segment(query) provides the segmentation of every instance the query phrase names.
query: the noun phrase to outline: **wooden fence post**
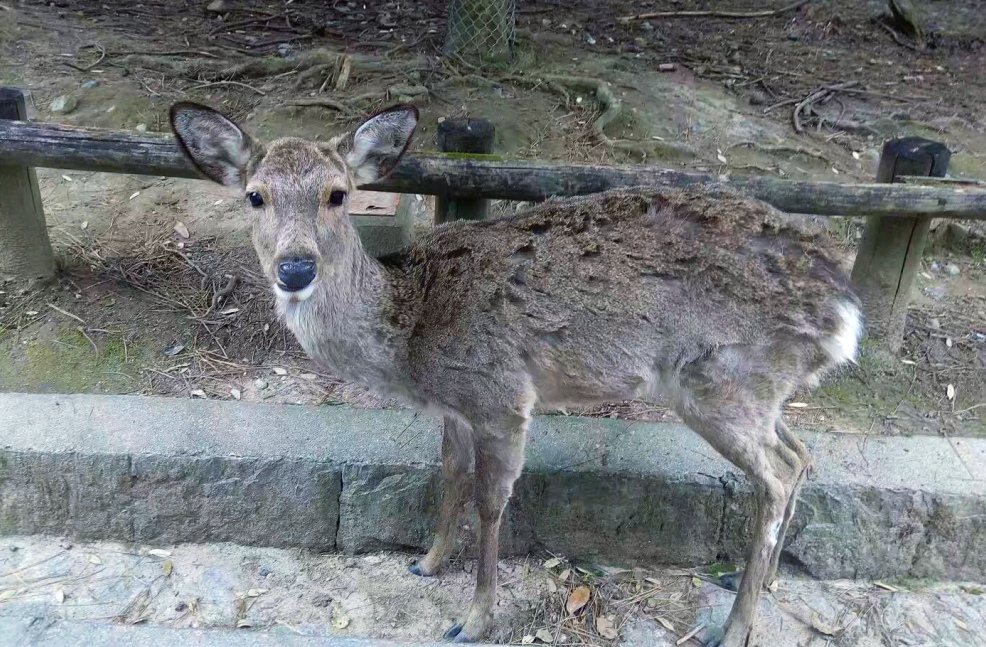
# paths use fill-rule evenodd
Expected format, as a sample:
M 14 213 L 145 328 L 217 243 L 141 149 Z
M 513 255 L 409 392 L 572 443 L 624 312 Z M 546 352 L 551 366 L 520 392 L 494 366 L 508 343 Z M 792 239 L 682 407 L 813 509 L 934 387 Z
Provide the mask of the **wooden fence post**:
M 34 167 L 0 164 L 0 279 L 12 279 L 32 281 L 49 279 L 54 275 L 55 269 L 54 257 L 46 227 L 41 197 Z M 17 120 L 27 120 L 24 95 L 16 88 L 0 87 L 0 119 Z
M 494 149 L 495 128 L 491 122 L 485 120 L 472 118 L 449 118 L 441 122 L 438 126 L 437 142 L 439 151 L 446 152 L 470 154 L 492 154 Z M 489 217 L 490 201 L 485 199 L 467 199 L 455 198 L 448 195 L 437 195 L 436 200 L 435 225 L 454 220 L 479 220 Z
M 859 250 L 852 271 L 852 280 L 863 302 L 865 323 L 869 336 L 890 351 L 897 352 L 902 347 L 910 291 L 922 257 L 929 231 L 931 215 L 910 218 L 868 217 Z M 892 183 L 900 176 L 945 177 L 951 154 L 944 144 L 917 137 L 910 137 L 886 142 L 881 156 L 876 181 L 880 183 Z

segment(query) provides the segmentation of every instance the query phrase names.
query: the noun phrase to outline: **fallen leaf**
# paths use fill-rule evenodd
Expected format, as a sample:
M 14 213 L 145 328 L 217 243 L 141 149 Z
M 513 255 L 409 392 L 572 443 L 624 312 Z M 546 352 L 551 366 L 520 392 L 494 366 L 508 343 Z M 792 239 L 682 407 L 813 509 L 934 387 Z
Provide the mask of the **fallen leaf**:
M 792 402 L 787 404 L 787 406 L 791 408 L 807 408 L 809 404 L 802 402 Z
M 646 606 L 653 608 L 653 607 L 657 607 L 660 603 L 660 601 L 656 598 L 650 597 L 652 598 L 647 598 L 646 602 Z
M 544 628 L 540 628 L 535 634 L 535 638 L 539 640 L 543 643 L 550 644 L 554 642 L 554 638 L 551 632 Z
M 838 633 L 838 630 L 827 624 L 823 621 L 817 612 L 812 612 L 811 621 L 812 627 L 817 631 L 825 635 L 834 636 Z
M 245 619 L 239 619 L 236 624 L 237 628 L 249 628 L 253 627 L 253 623 L 249 620 L 244 618 Z
M 158 549 L 152 549 L 148 551 L 149 555 L 160 557 L 167 557 L 171 556 L 171 552 L 166 550 Z
M 596 621 L 596 629 L 600 636 L 608 640 L 615 640 L 619 635 L 613 624 L 612 620 L 604 616 L 597 616 Z
M 371 555 L 364 557 L 364 561 L 370 564 L 379 564 L 383 562 L 383 557 L 378 555 Z
M 950 400 L 954 400 L 955 396 L 955 389 L 954 385 L 950 384 L 947 385 L 946 394 L 948 399 Z
M 901 589 L 883 582 L 879 581 L 873 581 L 873 585 L 888 591 L 893 592 L 899 592 Z
M 911 360 L 902 359 L 901 362 L 902 363 L 906 365 L 916 365 L 916 362 Z
M 860 153 L 856 151 L 852 151 L 852 155 L 854 159 L 859 160 L 860 158 Z
M 720 163 L 725 164 L 727 163 L 727 160 L 725 156 L 720 152 L 717 154 L 717 158 Z
M 140 191 L 137 191 L 135 192 L 129 196 L 128 200 L 132 200 L 135 198 L 140 195 Z
M 274 369 L 273 367 L 273 372 L 277 375 L 278 375 L 282 376 L 287 374 L 287 370 L 283 368 L 279 367 L 275 367 Z
M 676 630 L 673 624 L 667 619 L 663 617 L 657 615 L 656 619 L 664 628 L 671 632 L 676 633 Z
M 247 597 L 258 597 L 268 591 L 267 589 L 257 588 L 252 588 L 247 591 Z
M 302 373 L 297 376 L 301 379 L 308 381 L 313 381 L 317 379 L 317 375 L 313 373 Z
M 241 398 L 241 391 L 238 389 L 234 388 L 229 391 L 235 400 L 240 400 Z
M 569 578 L 571 573 L 570 569 L 564 569 L 559 575 L 559 580 L 566 583 Z
M 779 580 L 775 579 L 771 582 L 770 582 L 767 588 L 769 592 L 774 593 L 778 590 L 779 584 Z
M 187 239 L 190 237 L 190 233 L 186 225 L 182 222 L 178 221 L 174 226 L 173 230 L 181 237 Z
M 700 578 L 696 577 L 693 576 L 691 580 L 692 584 L 695 588 L 697 588 L 701 587 L 703 582 Z
M 4 601 L 10 599 L 14 597 L 16 593 L 15 589 L 9 589 L 0 591 L 0 601 Z
M 951 348 L 953 346 L 953 342 L 951 338 L 946 338 L 945 343 L 947 348 Z
M 89 224 L 87 220 L 81 223 L 80 228 L 84 230 L 87 229 Z
M 64 603 L 65 599 L 65 594 L 63 590 L 59 590 L 55 592 L 54 596 L 56 603 L 60 604 Z
M 203 390 L 199 389 L 195 389 L 190 392 L 191 397 L 207 398 L 206 394 Z
M 61 178 L 68 182 L 72 182 L 73 181 L 72 178 L 67 175 L 62 175 Z
M 214 204 L 214 206 L 216 206 L 220 205 L 223 201 L 223 199 L 218 199 Z
M 521 644 L 527 645 L 533 643 L 535 639 L 535 636 L 531 635 L 524 635 L 521 640 Z
M 169 347 L 164 350 L 164 354 L 167 356 L 175 356 L 181 353 L 185 348 L 184 344 L 177 343 Z
M 26 315 L 31 316 L 35 316 L 39 314 L 39 312 L 37 311 L 29 310 L 25 312 Z
M 332 618 L 331 623 L 334 628 L 339 630 L 344 629 L 350 624 L 350 618 L 342 610 L 337 607 L 335 607 L 332 612 Z
M 552 558 L 544 562 L 544 567 L 547 569 L 551 569 L 556 567 L 560 565 L 562 561 L 560 558 Z
M 163 567 L 163 572 L 165 577 L 170 577 L 173 571 L 173 562 L 170 560 L 166 560 L 163 564 L 162 569 Z
M 98 565 L 102 564 L 102 563 L 101 559 L 97 556 L 92 554 L 90 554 L 86 556 L 87 561 L 93 564 Z
M 971 632 L 967 624 L 963 621 L 957 618 L 952 617 L 955 623 L 961 630 L 971 633 Z
M 240 308 L 236 307 L 232 307 L 224 310 L 219 314 L 225 315 L 229 315 L 234 314 L 240 311 Z
M 556 583 L 555 583 L 554 579 L 549 577 L 546 581 L 547 587 L 549 592 L 553 594 L 557 592 L 558 588 Z
M 589 587 L 582 585 L 573 590 L 570 594 L 566 606 L 566 610 L 568 614 L 573 615 L 579 611 L 588 603 L 590 595 Z

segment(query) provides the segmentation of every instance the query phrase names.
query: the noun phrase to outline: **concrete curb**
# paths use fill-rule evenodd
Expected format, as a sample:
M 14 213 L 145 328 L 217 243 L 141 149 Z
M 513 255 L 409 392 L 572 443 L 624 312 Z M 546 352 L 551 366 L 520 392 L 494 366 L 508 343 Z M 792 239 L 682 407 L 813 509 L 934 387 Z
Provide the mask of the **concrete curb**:
M 448 645 L 396 642 L 368 639 L 299 636 L 288 631 L 263 632 L 239 630 L 195 629 L 177 629 L 162 627 L 115 625 L 41 618 L 0 618 L 0 647 L 64 647 L 84 645 L 88 647 L 117 647 L 125 645 L 129 647 L 446 647 Z
M 429 544 L 440 494 L 439 465 L 440 421 L 401 412 L 120 396 L 0 394 L 0 534 L 65 534 L 85 541 L 106 539 L 151 543 L 232 541 L 245 544 L 356 552 L 386 549 L 422 550 Z M 537 548 L 615 563 L 696 564 L 743 556 L 752 501 L 745 480 L 691 431 L 676 425 L 543 416 L 533 422 L 527 465 L 511 504 L 503 535 L 504 553 L 526 553 Z M 802 433 L 816 461 L 786 543 L 785 559 L 819 578 L 867 578 L 936 577 L 981 580 L 986 572 L 986 438 L 871 437 L 826 433 Z

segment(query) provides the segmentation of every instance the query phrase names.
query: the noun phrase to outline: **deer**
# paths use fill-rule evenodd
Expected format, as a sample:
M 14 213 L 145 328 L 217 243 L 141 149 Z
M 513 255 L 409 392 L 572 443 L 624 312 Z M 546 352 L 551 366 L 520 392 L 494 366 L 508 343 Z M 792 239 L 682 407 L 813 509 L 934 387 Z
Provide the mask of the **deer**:
M 252 239 L 264 279 L 271 285 L 277 312 L 316 366 L 443 420 L 441 451 L 442 495 L 434 541 L 426 554 L 410 566 L 411 574 L 435 577 L 450 560 L 470 503 L 475 499 L 479 519 L 477 575 L 471 606 L 443 636 L 455 643 L 476 642 L 491 629 L 496 598 L 500 521 L 524 463 L 525 442 L 533 411 L 633 399 L 664 399 L 682 421 L 748 477 L 757 503 L 745 568 L 729 615 L 721 626 L 705 627 L 698 636 L 708 647 L 741 647 L 751 640 L 759 598 L 776 576 L 783 540 L 811 461 L 805 445 L 782 421 L 782 405 L 800 388 L 813 388 L 834 368 L 855 362 L 863 327 L 860 302 L 838 264 L 834 246 L 824 234 L 807 233 L 776 208 L 717 183 L 678 188 L 637 186 L 544 201 L 511 216 L 440 225 L 396 253 L 375 259 L 365 252 L 347 210 L 351 192 L 390 176 L 407 151 L 420 117 L 414 105 L 395 105 L 365 119 L 353 131 L 321 142 L 288 137 L 260 143 L 223 113 L 198 103 L 178 102 L 170 108 L 170 124 L 183 153 L 203 177 L 240 193 L 252 219 Z

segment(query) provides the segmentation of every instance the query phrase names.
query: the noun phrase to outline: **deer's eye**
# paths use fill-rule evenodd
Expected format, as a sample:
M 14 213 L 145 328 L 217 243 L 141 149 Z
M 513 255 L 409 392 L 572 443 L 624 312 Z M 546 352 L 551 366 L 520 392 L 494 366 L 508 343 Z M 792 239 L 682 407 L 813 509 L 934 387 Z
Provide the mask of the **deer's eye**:
M 329 203 L 334 206 L 338 206 L 342 205 L 346 197 L 347 193 L 345 191 L 337 190 L 331 192 L 329 198 Z
M 247 197 L 251 205 L 256 208 L 262 207 L 264 204 L 264 199 L 257 191 L 252 191 L 247 194 Z

